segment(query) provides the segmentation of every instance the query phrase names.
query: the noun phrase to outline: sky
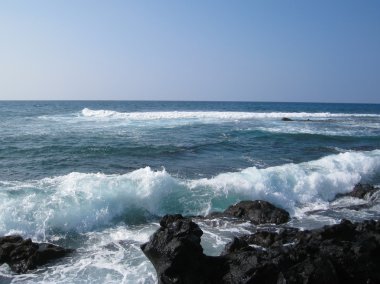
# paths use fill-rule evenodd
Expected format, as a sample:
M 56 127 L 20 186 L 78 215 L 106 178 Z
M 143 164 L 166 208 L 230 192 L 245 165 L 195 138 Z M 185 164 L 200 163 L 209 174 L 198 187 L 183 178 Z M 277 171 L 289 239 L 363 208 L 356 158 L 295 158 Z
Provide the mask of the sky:
M 283 0 L 274 1 L 268 0 L 236 1 L 210 0 L 138 0 L 134 1 L 38 0 L 1 0 L 0 5 L 0 99 L 7 100 L 163 100 L 260 101 L 343 102 L 380 103 L 380 1 L 322 0 L 309 1 Z

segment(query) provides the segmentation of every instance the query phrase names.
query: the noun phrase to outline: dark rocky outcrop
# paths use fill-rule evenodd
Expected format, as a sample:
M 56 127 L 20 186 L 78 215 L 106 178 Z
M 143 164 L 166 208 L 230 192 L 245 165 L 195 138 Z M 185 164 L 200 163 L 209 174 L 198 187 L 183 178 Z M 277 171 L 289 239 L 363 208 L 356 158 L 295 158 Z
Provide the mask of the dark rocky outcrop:
M 236 238 L 227 245 L 221 256 L 215 257 L 206 256 L 203 252 L 200 242 L 202 232 L 198 225 L 180 215 L 164 216 L 161 222 L 161 227 L 154 234 L 149 241 L 140 247 L 153 264 L 157 272 L 159 283 L 271 283 L 275 284 L 284 283 L 380 283 L 380 222 L 370 221 L 355 224 L 345 220 L 336 225 L 324 227 L 318 230 L 304 231 L 282 228 L 279 233 L 261 231 L 252 235 Z
M 294 121 L 292 119 L 285 117 L 284 117 L 280 120 L 285 121 Z
M 377 188 L 370 184 L 364 184 L 358 183 L 360 184 L 356 184 L 352 191 L 348 193 L 344 194 L 339 194 L 336 196 L 337 198 L 342 197 L 348 196 L 350 197 L 363 198 L 367 195 L 369 197 L 379 190 L 379 188 Z
M 41 265 L 45 264 L 50 261 L 65 256 L 74 250 L 67 249 L 48 243 L 35 243 L 30 240 L 32 239 L 24 239 L 18 235 L 9 235 L 11 236 L 0 237 L 0 265 L 7 263 L 14 272 L 21 273 L 25 273 L 27 270 L 34 269 Z
M 305 122 L 318 122 L 325 121 L 323 122 L 328 121 L 332 121 L 331 119 L 327 120 L 319 120 L 303 119 L 296 119 L 296 120 L 288 118 L 289 117 L 284 117 L 280 120 L 285 121 L 290 121 Z
M 214 217 L 232 217 L 250 221 L 254 224 L 265 224 L 269 223 L 274 224 L 280 224 L 288 222 L 290 219 L 289 213 L 281 208 L 276 207 L 270 203 L 265 201 L 259 200 L 253 201 L 242 201 L 236 204 L 229 207 L 223 212 L 215 212 L 210 214 L 207 218 Z
M 156 269 L 159 283 L 218 283 L 218 281 L 213 281 L 213 278 L 220 279 L 221 277 L 220 273 L 223 271 L 219 265 L 223 265 L 223 260 L 215 257 L 209 257 L 203 254 L 203 249 L 200 244 L 202 231 L 191 219 L 185 218 L 180 215 L 165 215 L 160 222 L 161 227 L 155 232 L 150 241 L 142 245 L 141 248 L 146 256 L 148 257 Z

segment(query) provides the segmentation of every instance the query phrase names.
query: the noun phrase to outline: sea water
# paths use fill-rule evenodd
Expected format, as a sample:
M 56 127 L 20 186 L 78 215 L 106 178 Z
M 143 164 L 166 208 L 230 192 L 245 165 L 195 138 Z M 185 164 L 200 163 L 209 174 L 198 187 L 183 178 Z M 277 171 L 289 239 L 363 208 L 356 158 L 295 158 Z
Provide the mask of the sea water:
M 361 200 L 354 198 L 334 199 L 336 194 L 349 192 L 357 182 L 380 184 L 380 104 L 318 104 L 296 103 L 215 102 L 72 101 L 0 102 L 0 235 L 15 234 L 76 249 L 77 253 L 24 275 L 14 275 L 6 264 L 0 267 L 1 281 L 20 283 L 156 283 L 156 275 L 153 267 L 138 247 L 159 227 L 159 218 L 166 214 L 205 215 L 213 211 L 220 211 L 241 200 L 266 200 L 290 212 L 292 219 L 289 225 L 304 229 L 308 229 L 336 223 L 345 218 L 355 221 L 380 217 L 379 196 Z M 253 226 L 248 223 L 232 223 L 220 220 L 208 221 L 197 219 L 203 231 L 202 244 L 206 254 L 218 255 L 225 245 L 233 236 L 252 232 Z M 361 209 L 350 209 L 350 205 L 371 204 Z M 284 116 L 293 121 L 281 121 Z

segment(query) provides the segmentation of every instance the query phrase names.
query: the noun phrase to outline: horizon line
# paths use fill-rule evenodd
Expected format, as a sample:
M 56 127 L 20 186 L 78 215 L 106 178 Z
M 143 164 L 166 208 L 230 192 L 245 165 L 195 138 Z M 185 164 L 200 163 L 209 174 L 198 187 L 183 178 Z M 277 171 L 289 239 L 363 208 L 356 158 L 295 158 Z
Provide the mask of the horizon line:
M 158 100 L 142 99 L 138 100 L 134 99 L 8 99 L 0 99 L 0 102 L 187 102 L 200 103 L 204 102 L 215 103 L 288 103 L 321 104 L 368 104 L 379 105 L 380 102 L 328 102 L 314 101 L 310 102 L 306 101 L 264 101 L 256 100 L 258 101 L 242 100 L 208 100 Z

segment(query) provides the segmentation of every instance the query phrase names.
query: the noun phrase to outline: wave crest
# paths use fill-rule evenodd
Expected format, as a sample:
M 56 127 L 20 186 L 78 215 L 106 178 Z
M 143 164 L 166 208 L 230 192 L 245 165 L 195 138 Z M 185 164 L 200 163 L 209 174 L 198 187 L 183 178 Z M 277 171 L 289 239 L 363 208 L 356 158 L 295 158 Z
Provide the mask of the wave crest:
M 218 111 L 181 111 L 149 112 L 120 112 L 109 110 L 93 110 L 85 108 L 80 112 L 83 117 L 98 119 L 116 119 L 139 120 L 158 120 L 185 119 L 212 119 L 235 120 L 260 119 L 283 118 L 283 117 L 304 119 L 311 118 L 322 118 L 345 117 L 380 117 L 378 114 L 357 114 L 321 112 L 317 113 L 299 112 L 236 112 L 228 111 L 224 112 Z
M 154 171 L 147 167 L 122 175 L 71 173 L 67 175 L 39 180 L 24 182 L 0 181 L 0 234 L 19 232 L 34 235 L 41 238 L 52 229 L 86 231 L 122 219 L 125 215 L 148 211 L 152 214 L 161 215 L 171 213 L 196 214 L 205 214 L 212 210 L 222 210 L 233 203 L 245 199 L 260 199 L 269 201 L 295 214 L 305 206 L 322 206 L 332 199 L 336 194 L 350 191 L 355 184 L 380 174 L 380 149 L 368 152 L 348 152 L 327 156 L 318 160 L 297 164 L 290 164 L 262 169 L 251 167 L 238 172 L 220 174 L 210 179 L 187 180 L 177 178 L 164 171 Z

